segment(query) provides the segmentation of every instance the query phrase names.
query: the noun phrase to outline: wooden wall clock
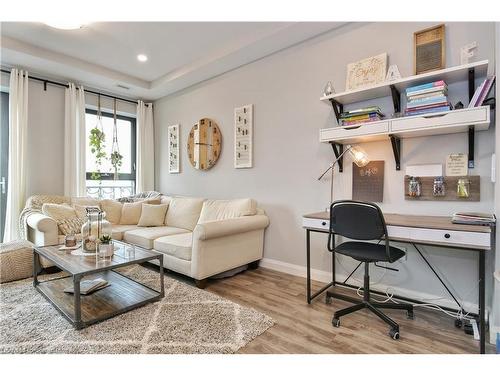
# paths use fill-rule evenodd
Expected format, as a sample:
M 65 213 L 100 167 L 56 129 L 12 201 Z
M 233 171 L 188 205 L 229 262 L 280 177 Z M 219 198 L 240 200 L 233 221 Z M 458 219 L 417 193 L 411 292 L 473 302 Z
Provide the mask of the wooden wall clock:
M 222 142 L 222 135 L 216 122 L 207 118 L 203 118 L 193 126 L 190 132 L 187 146 L 189 159 L 191 164 L 195 169 L 206 170 L 214 166 L 218 160 L 221 152 Z

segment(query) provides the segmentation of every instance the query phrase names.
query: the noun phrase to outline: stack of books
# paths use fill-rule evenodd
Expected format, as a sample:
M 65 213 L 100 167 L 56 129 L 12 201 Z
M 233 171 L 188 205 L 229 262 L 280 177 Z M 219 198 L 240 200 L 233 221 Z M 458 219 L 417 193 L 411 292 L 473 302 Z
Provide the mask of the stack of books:
M 406 89 L 407 102 L 407 106 L 404 114 L 408 116 L 414 115 L 418 115 L 446 111 L 450 111 L 450 104 L 447 97 L 447 84 L 442 80 L 411 87 Z
M 496 219 L 495 215 L 491 214 L 484 213 L 466 212 L 458 212 L 453 215 L 452 220 L 453 223 L 460 224 L 483 225 L 489 225 L 495 223 Z
M 491 76 L 486 79 L 476 90 L 473 97 L 470 102 L 468 107 L 470 108 L 477 107 L 481 106 L 488 95 L 492 87 L 495 80 L 496 76 Z
M 80 282 L 80 294 L 83 295 L 87 295 L 91 293 L 106 287 L 110 285 L 110 283 L 104 279 L 102 278 L 96 278 L 98 279 L 89 280 L 85 280 Z M 73 285 L 70 286 L 64 289 L 64 292 L 67 293 L 74 294 L 74 290 Z
M 342 112 L 340 117 L 342 126 L 354 125 L 359 124 L 372 122 L 381 120 L 385 116 L 381 112 L 380 108 L 377 106 L 368 107 L 349 111 Z

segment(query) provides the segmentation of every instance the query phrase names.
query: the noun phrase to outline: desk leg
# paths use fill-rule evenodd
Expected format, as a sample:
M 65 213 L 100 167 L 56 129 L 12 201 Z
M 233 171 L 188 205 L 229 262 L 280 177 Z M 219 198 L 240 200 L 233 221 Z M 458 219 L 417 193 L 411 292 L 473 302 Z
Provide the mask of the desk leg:
M 307 303 L 310 304 L 312 299 L 311 296 L 311 279 L 310 258 L 310 230 L 306 228 L 306 258 L 307 278 Z
M 485 331 L 485 255 L 484 251 L 479 251 L 479 275 L 480 279 L 479 284 L 479 322 L 480 328 L 479 326 L 480 338 L 480 353 L 483 354 L 485 353 L 485 342 L 486 338 Z

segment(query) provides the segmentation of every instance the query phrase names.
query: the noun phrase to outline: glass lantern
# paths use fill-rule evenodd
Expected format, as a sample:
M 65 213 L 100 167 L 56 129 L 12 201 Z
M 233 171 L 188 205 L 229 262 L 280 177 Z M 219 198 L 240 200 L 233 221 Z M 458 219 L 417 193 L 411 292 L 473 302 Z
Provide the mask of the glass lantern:
M 87 221 L 83 224 L 81 232 L 82 234 L 82 248 L 83 252 L 91 253 L 95 253 L 98 249 L 99 239 L 104 235 L 111 236 L 112 231 L 111 229 L 111 225 L 108 221 L 103 219 L 104 214 L 99 208 L 95 207 L 86 207 Z

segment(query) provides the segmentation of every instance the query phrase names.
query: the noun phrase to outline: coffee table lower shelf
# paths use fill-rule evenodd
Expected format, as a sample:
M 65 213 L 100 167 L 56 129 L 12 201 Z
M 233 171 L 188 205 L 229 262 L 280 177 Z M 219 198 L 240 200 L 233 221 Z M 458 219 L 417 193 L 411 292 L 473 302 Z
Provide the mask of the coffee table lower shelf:
M 108 281 L 111 285 L 87 295 L 80 295 L 80 319 L 76 318 L 75 297 L 73 294 L 65 293 L 64 289 L 73 285 L 73 280 L 72 276 L 65 277 L 41 282 L 34 287 L 56 308 L 62 313 L 65 318 L 73 324 L 75 328 L 80 329 L 109 318 L 126 312 L 141 306 L 162 299 L 161 293 L 114 271 L 104 271 L 83 277 L 82 280 L 93 279 L 100 277 Z

